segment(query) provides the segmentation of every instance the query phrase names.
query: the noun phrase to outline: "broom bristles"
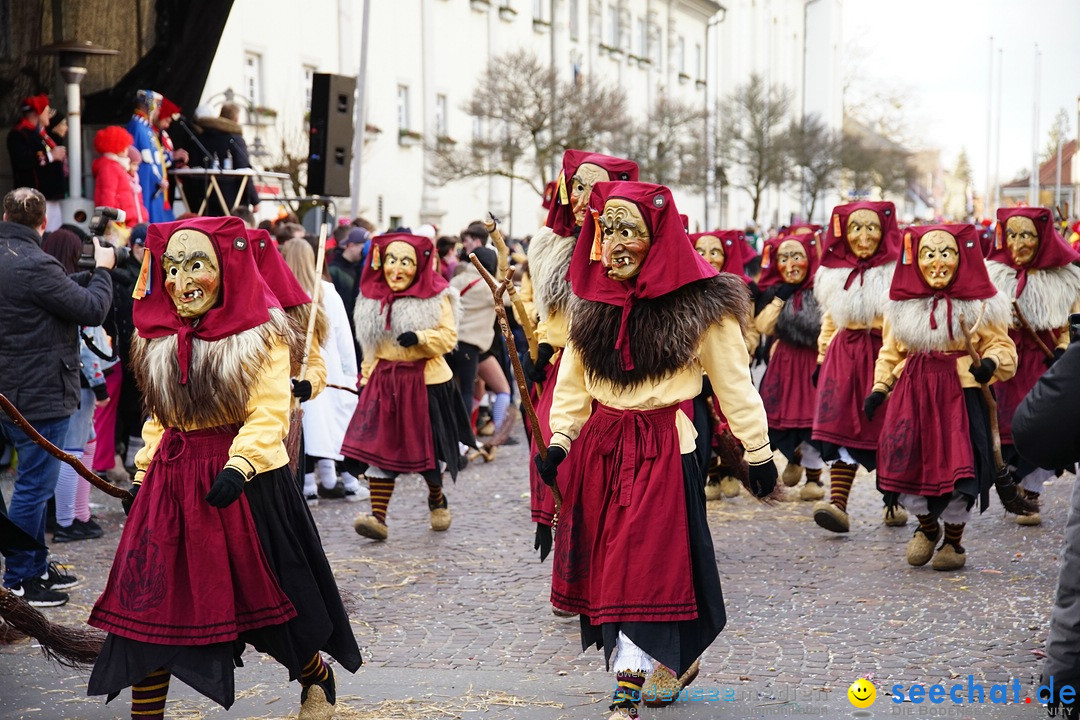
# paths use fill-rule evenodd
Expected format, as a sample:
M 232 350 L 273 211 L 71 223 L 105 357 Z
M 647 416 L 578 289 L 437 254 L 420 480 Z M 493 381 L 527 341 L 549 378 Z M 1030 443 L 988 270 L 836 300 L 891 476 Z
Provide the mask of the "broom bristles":
M 300 470 L 301 465 L 299 456 L 302 433 L 302 425 L 303 409 L 298 407 L 290 411 L 290 417 L 289 430 L 284 442 L 288 457 L 290 470 L 296 475 Z
M 76 668 L 89 667 L 95 662 L 101 650 L 105 637 L 104 633 L 90 628 L 77 628 L 51 623 L 44 615 L 20 598 L 5 589 L 0 589 L 0 618 L 14 629 L 37 640 L 47 658 L 67 667 Z

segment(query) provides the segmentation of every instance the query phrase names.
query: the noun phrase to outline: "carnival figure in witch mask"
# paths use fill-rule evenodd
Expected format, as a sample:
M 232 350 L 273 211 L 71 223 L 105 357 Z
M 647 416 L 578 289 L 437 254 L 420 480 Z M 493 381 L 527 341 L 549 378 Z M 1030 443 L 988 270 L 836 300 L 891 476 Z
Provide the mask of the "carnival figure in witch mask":
M 452 518 L 443 489 L 442 468 L 446 468 L 455 480 L 461 465 L 458 444 L 475 445 L 465 405 L 444 356 L 456 346 L 459 297 L 434 267 L 435 246 L 429 238 L 403 233 L 392 233 L 373 238 L 369 259 L 362 271 L 360 290 L 354 313 L 357 340 L 363 351 L 361 396 L 345 436 L 342 453 L 351 474 L 365 473 L 370 483 L 372 514 L 356 516 L 353 527 L 360 536 L 380 541 L 388 538 L 387 509 L 398 474 L 419 473 L 427 483 L 431 530 L 448 531 Z
M 738 446 L 712 392 L 710 381 L 707 377 L 703 383 L 703 393 L 694 399 L 692 420 L 698 433 L 698 451 L 706 478 L 705 495 L 707 500 L 716 501 L 739 495 L 742 485 L 735 469 L 741 462 Z M 736 230 L 717 230 L 689 235 L 696 251 L 718 272 L 734 275 L 745 283 L 752 301 L 756 303 L 760 294 L 757 285 L 745 272 L 745 266 L 753 256 L 744 232 Z M 759 347 L 760 337 L 751 315 L 746 318 L 744 338 L 748 352 L 752 357 Z
M 995 285 L 1015 306 L 1008 334 L 1017 347 L 1018 363 L 1016 374 L 995 387 L 1003 457 L 1028 500 L 1037 505 L 1043 485 L 1054 473 L 1035 466 L 1020 455 L 1014 446 L 1012 428 L 1013 418 L 1019 405 L 1048 367 L 1063 354 L 1069 343 L 1068 320 L 1070 314 L 1080 312 L 1080 269 L 1075 264 L 1080 256 L 1059 234 L 1049 208 L 1000 208 L 997 213 L 997 226 L 987 258 L 988 273 Z M 1016 522 L 1024 526 L 1041 524 L 1041 514 L 1017 515 Z
M 835 533 L 848 533 L 850 522 L 847 511 L 848 496 L 859 464 L 871 472 L 876 466 L 876 453 L 882 428 L 882 413 L 870 421 L 862 412 L 863 399 L 872 381 L 874 364 L 882 342 L 882 318 L 900 241 L 893 203 L 883 202 L 858 202 L 835 207 L 823 243 L 821 266 L 814 276 L 814 294 L 822 309 L 821 330 L 818 339 L 818 367 L 812 378 L 817 389 L 812 434 L 823 459 L 830 464 L 830 497 L 814 505 L 814 520 L 820 526 Z M 902 505 L 884 509 L 884 521 L 887 526 L 903 526 L 909 519 Z
M 782 476 L 785 486 L 798 486 L 805 468 L 806 482 L 798 492 L 801 500 L 814 501 L 824 497 L 821 475 L 825 466 L 817 446 L 811 439 L 817 392 L 812 378 L 817 368 L 818 342 L 821 326 L 821 310 L 813 291 L 819 256 L 819 235 L 814 231 L 796 234 L 788 233 L 774 246 L 771 261 L 762 274 L 762 283 L 767 285 L 755 323 L 762 336 L 774 336 L 768 364 L 759 388 L 769 420 L 770 442 L 789 460 Z
M 133 717 L 162 717 L 170 678 L 174 676 L 226 708 L 233 704 L 235 653 L 247 643 L 275 657 L 302 686 L 300 717 L 328 716 L 336 699 L 335 679 L 321 652 L 327 652 L 352 673 L 362 661 L 315 526 L 297 489 L 283 441 L 289 426 L 291 325 L 257 268 L 243 222 L 228 216 L 151 224 L 133 308 L 132 366 L 150 416 L 143 428 L 144 447 L 136 456 L 129 515 L 104 592 L 93 609 L 88 623 L 109 632 L 88 684 L 89 694 L 112 694 L 132 685 Z M 199 538 L 199 573 L 190 573 L 190 538 Z
M 610 709 L 612 718 L 636 717 L 638 703 L 668 704 L 697 673 L 697 659 L 721 631 L 724 613 L 718 573 L 701 498 L 702 477 L 692 425 L 680 406 L 700 393 L 705 372 L 715 379 L 714 390 L 750 463 L 748 486 L 759 497 L 772 493 L 776 480 L 763 409 L 751 382 L 741 327 L 750 303 L 744 283 L 728 274 L 720 275 L 693 249 L 667 187 L 642 183 L 597 183 L 590 199 L 590 215 L 575 248 L 569 272 L 576 296 L 569 339 L 554 394 L 546 459 L 533 458 L 542 480 L 563 485 L 564 503 L 554 550 L 552 603 L 564 612 L 580 614 L 583 646 L 602 645 L 616 675 L 617 687 Z M 632 582 L 624 567 L 646 548 L 663 548 L 663 561 L 654 564 L 647 583 Z
M 989 415 L 979 384 L 1008 380 L 1016 370 L 1016 349 L 1007 332 L 1010 311 L 1009 300 L 992 285 L 987 272 L 977 231 L 971 224 L 912 227 L 904 233 L 902 255 L 891 284 L 884 326 L 884 343 L 875 366 L 873 392 L 865 399 L 864 412 L 869 419 L 880 412 L 889 431 L 882 434 L 878 455 L 877 480 L 889 506 L 901 503 L 917 516 L 919 525 L 907 547 L 907 563 L 921 567 L 932 560 L 936 570 L 957 570 L 966 563 L 966 553 L 960 539 L 975 502 L 984 511 L 997 473 L 991 451 Z M 962 317 L 981 362 L 974 364 L 967 351 Z M 880 409 L 886 396 L 891 397 L 885 410 Z
M 525 357 L 523 364 L 526 375 L 533 383 L 534 403 L 542 435 L 550 435 L 548 419 L 558 370 L 566 343 L 574 294 L 567 276 L 572 256 L 583 223 L 591 226 L 593 219 L 587 208 L 595 183 L 610 181 L 637 181 L 638 165 L 632 161 L 606 155 L 571 149 L 563 153 L 562 168 L 555 186 L 545 225 L 534 233 L 528 249 L 528 282 L 522 281 L 522 297 L 533 296 L 535 311 L 535 334 L 538 344 L 536 357 Z M 536 526 L 534 545 L 543 560 L 552 548 L 551 522 L 554 514 L 554 497 L 534 469 L 530 468 L 530 495 L 531 517 Z M 537 438 L 530 437 L 533 454 L 538 451 Z

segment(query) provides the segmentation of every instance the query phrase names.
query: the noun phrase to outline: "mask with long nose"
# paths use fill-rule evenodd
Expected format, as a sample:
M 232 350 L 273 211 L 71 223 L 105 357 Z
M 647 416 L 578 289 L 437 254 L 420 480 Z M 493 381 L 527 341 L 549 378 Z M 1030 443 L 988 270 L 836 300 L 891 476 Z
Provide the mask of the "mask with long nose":
M 883 235 L 881 220 L 877 212 L 867 209 L 858 209 L 848 217 L 846 237 L 850 248 L 858 259 L 867 259 L 875 254 L 881 242 Z
M 180 317 L 187 318 L 200 317 L 216 305 L 220 294 L 221 277 L 218 258 L 209 236 L 199 230 L 181 229 L 171 236 L 161 258 L 165 276 L 165 290 L 172 300 Z
M 581 227 L 583 224 L 593 186 L 599 182 L 606 182 L 610 180 L 610 175 L 604 168 L 592 163 L 582 163 L 575 172 L 570 183 L 570 203 L 574 214 L 576 226 Z
M 938 290 L 944 289 L 952 283 L 956 276 L 959 263 L 959 248 L 956 238 L 949 233 L 942 230 L 934 230 L 923 235 L 919 242 L 917 254 L 919 271 L 926 283 L 931 289 Z
M 602 246 L 601 259 L 609 278 L 619 281 L 626 281 L 638 275 L 651 246 L 651 236 L 643 217 L 635 204 L 629 201 L 617 198 L 608 200 L 599 219 L 603 239 Z

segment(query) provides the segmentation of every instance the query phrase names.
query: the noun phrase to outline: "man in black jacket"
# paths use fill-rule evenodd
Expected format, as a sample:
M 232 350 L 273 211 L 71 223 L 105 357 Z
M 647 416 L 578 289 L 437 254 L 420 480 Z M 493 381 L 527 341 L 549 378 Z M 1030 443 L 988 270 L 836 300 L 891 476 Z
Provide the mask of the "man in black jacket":
M 76 408 L 80 399 L 78 325 L 100 325 L 106 317 L 112 300 L 112 284 L 107 269 L 115 266 L 115 251 L 96 244 L 96 270 L 67 277 L 60 263 L 41 249 L 41 235 L 46 223 L 46 200 L 38 190 L 22 187 L 9 192 L 3 199 L 3 221 L 0 225 L 0 355 L 0 393 L 4 394 L 47 440 L 62 445 L 70 416 Z M 37 446 L 5 415 L 0 412 L 0 433 L 18 452 L 18 473 L 7 517 L 44 547 L 45 507 L 55 489 L 60 462 Z M 43 607 L 63 605 L 69 597 L 60 591 L 78 582 L 47 561 L 47 550 L 17 551 L 8 556 L 2 584 L 32 605 Z
M 1016 448 L 1025 459 L 1047 469 L 1071 469 L 1080 458 L 1080 361 L 1080 345 L 1074 342 L 1041 378 L 1019 406 L 1013 421 L 1013 434 Z M 1079 714 L 1074 700 L 1062 703 L 1061 686 L 1080 687 L 1080 482 L 1074 482 L 1054 606 L 1052 610 L 1048 637 L 1045 645 L 1046 657 L 1042 673 L 1042 685 L 1053 688 L 1053 696 L 1037 698 L 1055 712 L 1060 709 L 1064 718 L 1075 719 Z M 1075 339 L 1080 315 L 1071 315 L 1070 328 Z
M 251 169 L 250 156 L 238 121 L 240 109 L 235 103 L 227 102 L 222 105 L 219 117 L 197 116 L 194 122 L 199 144 L 191 137 L 185 138 L 183 143 L 189 154 L 188 166 L 228 170 Z M 248 178 L 245 184 L 240 177 L 219 176 L 217 180 L 223 199 L 231 206 L 223 208 L 217 192 L 211 191 L 205 210 L 200 214 L 208 216 L 225 216 L 230 214 L 234 207 L 249 208 L 256 213 L 259 199 L 253 178 Z M 185 195 L 192 206 L 189 210 L 197 213 L 207 188 L 201 178 L 190 177 L 184 180 Z M 245 189 L 239 194 L 241 183 Z

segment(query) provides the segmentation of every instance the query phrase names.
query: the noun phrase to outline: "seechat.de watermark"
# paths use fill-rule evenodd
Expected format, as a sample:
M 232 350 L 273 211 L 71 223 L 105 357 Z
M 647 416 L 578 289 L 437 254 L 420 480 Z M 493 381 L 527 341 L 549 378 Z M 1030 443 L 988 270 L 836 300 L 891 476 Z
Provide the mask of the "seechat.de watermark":
M 1032 693 L 1025 691 L 1019 678 L 1005 683 L 986 684 L 976 681 L 973 675 L 968 675 L 966 680 L 950 684 L 938 683 L 930 685 L 917 683 L 909 685 L 895 684 L 888 688 L 890 702 L 896 705 L 908 704 L 915 705 L 964 705 L 1052 704 L 1073 705 L 1077 699 L 1077 689 L 1071 684 L 1056 684 L 1053 676 Z M 854 707 L 864 708 L 873 705 L 877 694 L 871 683 L 860 677 L 849 689 L 849 700 Z

